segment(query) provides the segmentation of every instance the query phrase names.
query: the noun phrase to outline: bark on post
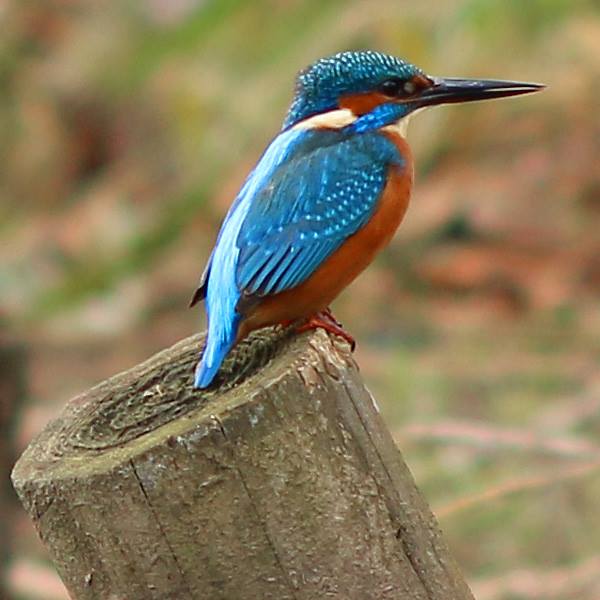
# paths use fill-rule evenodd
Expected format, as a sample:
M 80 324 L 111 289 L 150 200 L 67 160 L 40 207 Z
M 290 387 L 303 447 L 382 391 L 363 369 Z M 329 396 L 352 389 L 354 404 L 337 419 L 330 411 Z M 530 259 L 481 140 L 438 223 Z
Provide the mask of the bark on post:
M 13 482 L 73 599 L 315 600 L 329 597 L 344 600 L 464 600 L 473 599 L 443 540 L 433 516 L 419 493 L 370 396 L 344 343 L 332 341 L 322 330 L 298 337 L 269 329 L 254 335 L 228 359 L 223 378 L 208 392 L 193 391 L 190 380 L 202 337 L 189 338 L 134 368 L 103 383 L 71 401 L 62 414 L 29 447 L 14 469 Z

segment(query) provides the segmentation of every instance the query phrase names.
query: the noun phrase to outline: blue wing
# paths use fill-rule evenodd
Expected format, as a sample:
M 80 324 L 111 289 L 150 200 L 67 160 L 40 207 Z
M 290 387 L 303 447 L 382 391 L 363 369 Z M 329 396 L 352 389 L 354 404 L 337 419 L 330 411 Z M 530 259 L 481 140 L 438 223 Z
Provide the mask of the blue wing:
M 201 388 L 208 386 L 213 380 L 225 356 L 235 341 L 240 320 L 240 315 L 237 311 L 240 292 L 236 282 L 236 267 L 240 251 L 236 244 L 239 233 L 254 198 L 266 186 L 277 169 L 293 153 L 296 146 L 304 137 L 304 132 L 290 129 L 277 136 L 266 150 L 256 167 L 248 177 L 226 216 L 198 288 L 192 300 L 192 305 L 204 298 L 208 321 L 208 334 L 201 360 L 197 367 L 195 377 L 195 386 Z
M 397 149 L 387 137 L 375 132 L 360 134 L 338 130 L 311 130 L 301 144 L 297 145 L 292 155 L 275 170 L 267 184 L 261 188 L 253 199 L 241 226 L 236 242 L 239 252 L 236 268 L 236 283 L 244 298 L 274 294 L 296 287 L 304 281 L 349 237 L 365 225 L 374 212 L 379 198 L 384 188 L 390 164 L 402 162 Z
M 386 137 L 373 131 L 361 133 L 348 130 L 307 130 L 292 128 L 284 131 L 273 141 L 242 188 L 226 217 L 194 301 L 205 297 L 208 320 L 208 334 L 203 356 L 196 370 L 195 385 L 201 388 L 210 385 L 224 358 L 235 342 L 244 304 L 266 294 L 275 294 L 299 285 L 350 236 L 360 229 L 372 216 L 385 183 L 390 164 L 401 164 L 402 160 L 394 144 Z

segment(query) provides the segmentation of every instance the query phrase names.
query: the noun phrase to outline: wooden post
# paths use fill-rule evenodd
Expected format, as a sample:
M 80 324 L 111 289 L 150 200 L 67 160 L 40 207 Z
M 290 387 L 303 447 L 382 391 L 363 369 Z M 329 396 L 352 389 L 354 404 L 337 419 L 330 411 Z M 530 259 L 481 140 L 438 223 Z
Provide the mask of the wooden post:
M 262 330 L 240 345 L 229 360 L 216 388 L 202 393 L 191 388 L 193 368 L 202 337 L 188 338 L 142 364 L 103 383 L 71 401 L 62 414 L 28 448 L 14 469 L 13 482 L 73 599 L 132 600 L 312 600 L 328 598 L 343 600 L 465 600 L 473 598 L 441 537 L 438 526 L 417 488 L 359 375 L 345 343 L 331 340 L 322 330 L 294 338 L 289 332 Z

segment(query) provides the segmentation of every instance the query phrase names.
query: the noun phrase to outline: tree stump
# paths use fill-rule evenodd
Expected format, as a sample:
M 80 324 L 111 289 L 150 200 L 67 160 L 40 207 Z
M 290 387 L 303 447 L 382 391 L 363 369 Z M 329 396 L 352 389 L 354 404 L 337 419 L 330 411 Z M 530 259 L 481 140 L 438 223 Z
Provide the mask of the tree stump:
M 330 339 L 322 330 L 296 337 L 288 331 L 262 330 L 235 348 L 215 385 L 205 392 L 192 389 L 192 374 L 203 337 L 190 337 L 130 370 L 112 378 L 72 400 L 61 414 L 29 447 L 14 468 L 13 482 L 73 599 L 132 600 L 164 599 L 225 600 L 312 600 L 330 598 L 345 600 L 464 600 L 473 599 L 443 540 L 433 516 L 420 494 L 358 373 L 345 342 Z

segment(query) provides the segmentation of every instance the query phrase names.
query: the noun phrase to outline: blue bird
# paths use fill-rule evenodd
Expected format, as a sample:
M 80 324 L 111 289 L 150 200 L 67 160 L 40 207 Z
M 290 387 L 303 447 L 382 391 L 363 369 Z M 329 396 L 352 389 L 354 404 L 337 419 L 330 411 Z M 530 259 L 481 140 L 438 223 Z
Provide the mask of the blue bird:
M 412 64 L 398 58 L 373 51 L 339 53 L 319 60 L 298 74 L 294 98 L 280 130 L 246 180 L 225 217 L 215 245 L 190 305 L 204 299 L 209 327 L 204 351 L 195 372 L 195 387 L 209 387 L 229 350 L 252 331 L 268 325 L 297 323 L 299 331 L 319 326 L 354 343 L 328 310 L 330 303 L 373 259 L 390 240 L 407 210 L 413 179 L 413 159 L 404 137 L 408 117 L 418 109 L 440 104 L 497 98 L 535 92 L 544 87 L 539 84 L 508 81 L 441 78 L 429 76 Z

